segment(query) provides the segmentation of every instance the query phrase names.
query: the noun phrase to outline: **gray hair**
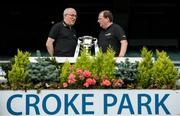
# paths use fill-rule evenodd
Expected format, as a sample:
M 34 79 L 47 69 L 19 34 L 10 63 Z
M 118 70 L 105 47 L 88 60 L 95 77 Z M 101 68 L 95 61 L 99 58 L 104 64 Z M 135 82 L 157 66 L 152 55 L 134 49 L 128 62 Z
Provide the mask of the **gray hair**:
M 74 11 L 76 12 L 77 11 L 73 8 L 66 8 L 63 13 L 63 17 L 65 17 L 65 14 L 66 16 L 69 12 Z

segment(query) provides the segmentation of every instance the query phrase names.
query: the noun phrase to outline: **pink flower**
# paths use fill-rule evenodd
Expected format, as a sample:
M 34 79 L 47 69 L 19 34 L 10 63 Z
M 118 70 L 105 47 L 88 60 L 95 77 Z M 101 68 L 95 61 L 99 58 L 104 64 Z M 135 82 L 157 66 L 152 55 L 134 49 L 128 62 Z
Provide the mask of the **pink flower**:
M 82 85 L 85 86 L 87 89 L 89 87 L 89 83 L 86 82 Z
M 85 86 L 87 89 L 89 87 L 89 83 L 86 82 L 82 85 Z
M 86 69 L 83 73 L 83 76 L 86 77 L 90 77 L 91 76 L 91 72 L 87 70 Z
M 88 83 L 90 85 L 95 85 L 96 83 L 96 81 L 94 79 L 88 78 L 86 79 L 86 83 Z
M 71 80 L 75 79 L 75 75 L 72 73 L 70 73 L 69 77 L 67 78 Z
M 76 82 L 75 75 L 72 73 L 71 73 L 68 78 L 68 83 L 75 83 Z
M 100 84 L 103 86 L 110 86 L 111 84 L 111 83 L 108 79 L 104 79 L 106 80 L 102 80 L 104 81 Z
M 63 85 L 64 88 L 68 87 L 68 83 L 66 82 L 64 82 Z
M 92 85 L 95 85 L 96 84 L 96 80 L 94 79 L 92 79 Z
M 76 72 L 79 76 L 80 75 L 83 73 L 83 69 L 79 68 L 78 68 Z

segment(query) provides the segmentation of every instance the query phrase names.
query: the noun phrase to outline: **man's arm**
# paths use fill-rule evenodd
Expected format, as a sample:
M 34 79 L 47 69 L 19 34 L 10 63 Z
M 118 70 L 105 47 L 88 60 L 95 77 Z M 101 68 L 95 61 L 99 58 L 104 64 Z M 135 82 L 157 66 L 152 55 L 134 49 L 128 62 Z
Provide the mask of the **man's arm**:
M 119 57 L 124 57 L 126 53 L 128 44 L 127 40 L 121 40 L 120 42 L 121 46 L 120 50 Z
M 50 56 L 53 56 L 54 52 L 54 46 L 53 45 L 54 39 L 50 37 L 49 36 L 46 42 L 46 47 Z

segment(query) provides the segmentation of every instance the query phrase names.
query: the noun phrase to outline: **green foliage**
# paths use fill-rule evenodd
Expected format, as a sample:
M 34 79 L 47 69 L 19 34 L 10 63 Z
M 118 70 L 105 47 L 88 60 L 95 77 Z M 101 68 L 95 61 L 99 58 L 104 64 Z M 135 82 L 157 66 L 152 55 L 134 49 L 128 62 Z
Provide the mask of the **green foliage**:
M 152 56 L 152 52 L 148 50 L 145 46 L 141 51 L 142 60 L 139 62 L 131 63 L 127 58 L 124 63 L 123 61 L 116 65 L 114 56 L 114 52 L 110 47 L 105 54 L 100 50 L 96 56 L 92 57 L 90 55 L 86 49 L 82 49 L 81 54 L 74 65 L 71 64 L 67 61 L 61 66 L 57 63 L 55 58 L 45 58 L 41 57 L 40 51 L 37 51 L 37 57 L 38 55 L 37 63 L 30 63 L 29 59 L 30 53 L 18 50 L 18 53 L 8 65 L 1 65 L 4 71 L 5 70 L 8 78 L 8 82 L 11 86 L 11 89 L 27 89 L 31 88 L 32 89 L 36 89 L 40 90 L 42 88 L 71 88 L 69 89 L 76 88 L 74 89 L 83 88 L 118 88 L 125 87 L 124 85 L 129 80 L 130 84 L 127 88 L 131 87 L 132 88 L 136 88 L 136 81 L 140 88 L 166 88 L 170 89 L 175 87 L 178 76 L 178 72 L 173 63 L 169 58 L 166 52 L 162 51 L 163 52 L 156 51 L 157 60 L 153 62 Z M 0 84 L 0 89 L 6 88 L 10 88 L 8 84 Z
M 11 58 L 9 63 L 0 64 L 0 65 L 5 72 L 6 73 L 5 78 L 8 78 L 8 73 L 12 68 L 12 66 L 15 62 L 15 58 Z
M 138 65 L 138 82 L 139 86 L 143 87 L 141 88 L 145 88 L 149 87 L 149 84 L 150 86 L 152 82 L 151 81 L 151 70 L 153 66 L 152 52 L 150 51 L 148 51 L 148 49 L 144 47 L 143 48 L 141 51 L 141 54 L 142 60 Z
M 128 58 L 126 58 L 124 63 L 123 61 L 122 63 L 122 61 L 118 64 L 117 65 L 116 75 L 122 79 L 125 80 L 132 82 L 135 82 L 137 79 L 137 70 L 138 62 L 132 63 L 130 62 Z
M 81 56 L 77 59 L 75 64 L 74 65 L 75 69 L 79 68 L 83 68 L 85 70 L 90 70 L 91 68 L 92 63 L 92 59 L 90 55 L 86 49 L 84 47 L 81 51 Z
M 115 54 L 113 50 L 109 48 L 106 53 L 103 53 L 101 49 L 99 51 L 97 55 L 93 59 L 90 55 L 86 50 L 87 49 L 82 49 L 81 54 L 81 56 L 79 57 L 74 65 L 75 69 L 82 68 L 84 70 L 88 70 L 92 72 L 92 74 L 100 78 L 101 81 L 104 77 L 106 77 L 110 79 L 110 80 L 114 79 L 115 66 L 115 62 L 114 55 Z
M 99 80 L 104 80 L 102 79 L 107 78 L 111 80 L 115 79 L 115 74 L 114 76 L 115 71 L 115 67 L 116 67 L 115 63 L 115 59 L 114 58 L 115 52 L 110 48 L 109 48 L 106 53 L 103 53 L 101 49 L 99 51 L 96 57 L 94 58 L 93 63 L 92 73 L 98 77 L 101 79 Z
M 52 65 L 56 66 L 56 68 L 60 69 L 61 67 L 61 65 L 57 62 L 55 57 L 50 57 L 52 58 L 46 58 L 45 60 L 51 64 Z
M 60 83 L 62 84 L 68 80 L 68 77 L 70 73 L 70 69 L 71 65 L 67 60 L 63 65 L 60 72 L 61 72 L 60 77 Z
M 12 68 L 8 73 L 8 80 L 11 85 L 14 88 L 12 89 L 17 89 L 18 85 L 17 83 L 27 83 L 27 77 L 26 79 L 27 73 L 27 67 L 30 62 L 29 59 L 30 53 L 28 52 L 23 52 L 18 49 L 17 55 L 15 55 L 15 62 L 12 66 Z
M 80 75 L 76 74 L 78 70 L 82 69 L 82 71 L 89 71 L 91 76 L 91 78 L 93 78 L 99 83 L 103 81 L 105 79 L 109 79 L 107 80 L 113 81 L 113 79 L 115 83 L 115 74 L 114 76 L 115 70 L 115 66 L 114 51 L 112 49 L 108 49 L 106 53 L 103 53 L 101 49 L 96 56 L 94 58 L 90 57 L 89 53 L 85 50 L 87 49 L 83 49 L 82 48 L 81 55 L 77 60 L 76 62 L 73 66 L 69 63 L 67 62 L 66 61 L 62 67 L 61 74 L 60 74 L 61 76 L 60 81 L 61 79 L 61 84 L 68 81 L 68 75 L 69 77 L 70 73 L 75 75 L 73 76 L 77 76 L 74 78 L 77 79 L 77 83 L 75 84 L 79 83 L 81 87 L 83 83 L 79 76 L 83 77 L 81 76 L 84 74 Z
M 37 63 L 30 63 L 30 65 L 28 67 L 28 74 L 27 76 L 29 77 L 30 81 L 36 84 L 41 83 L 39 82 L 46 83 L 50 83 L 59 81 L 59 70 L 53 63 L 52 65 L 52 60 L 54 59 L 46 58 L 39 58 L 38 56 L 37 61 Z
M 116 78 L 121 79 L 123 80 L 124 84 L 123 83 L 123 88 L 130 88 L 132 89 L 137 87 L 137 67 L 139 62 L 131 63 L 128 58 L 126 58 L 124 63 L 122 60 L 119 64 L 117 64 L 116 74 L 115 72 Z
M 160 52 L 157 50 L 156 51 L 157 59 L 154 63 L 152 70 L 152 72 L 153 82 L 157 89 L 158 88 L 174 88 L 175 86 L 176 81 L 178 76 L 178 72 L 173 63 L 169 58 L 167 55 L 168 54 L 164 51 Z
M 91 70 L 92 74 L 96 76 L 101 78 L 102 77 L 103 77 L 102 71 L 103 65 L 103 59 L 104 55 L 101 49 L 100 49 L 96 56 L 95 57 L 92 63 L 92 69 Z
M 166 52 L 162 51 L 163 52 L 159 52 L 157 49 L 156 52 L 157 59 L 153 64 L 152 59 L 152 55 L 151 51 L 149 51 L 145 48 L 143 48 L 142 53 L 142 58 L 143 58 L 142 62 L 139 63 L 138 68 L 138 81 L 139 85 L 143 88 L 166 88 L 170 89 L 171 88 L 175 88 L 175 84 L 178 77 L 178 72 L 173 63 L 169 58 Z
M 101 69 L 102 73 L 101 72 L 102 76 L 106 76 L 111 80 L 113 80 L 115 77 L 114 72 L 115 74 L 115 66 L 116 68 L 115 62 L 114 55 L 115 57 L 115 53 L 110 47 L 105 54 L 104 54 L 102 62 L 102 71 Z

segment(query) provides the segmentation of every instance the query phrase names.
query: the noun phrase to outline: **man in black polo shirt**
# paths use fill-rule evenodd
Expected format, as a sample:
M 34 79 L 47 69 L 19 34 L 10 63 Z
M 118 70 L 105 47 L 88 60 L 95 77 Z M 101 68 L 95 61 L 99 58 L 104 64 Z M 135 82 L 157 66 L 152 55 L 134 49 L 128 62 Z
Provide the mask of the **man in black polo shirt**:
M 57 23 L 53 25 L 49 33 L 48 38 L 46 42 L 46 46 L 49 54 L 50 56 L 67 57 L 73 57 L 76 48 L 77 42 L 76 32 L 72 26 L 75 24 L 77 16 L 77 13 L 75 9 L 73 8 L 67 8 L 64 10 L 63 17 L 63 21 Z
M 115 52 L 115 56 L 118 57 L 118 56 L 120 57 L 124 57 L 126 52 L 128 43 L 126 37 L 125 33 L 121 26 L 117 24 L 113 23 L 113 17 L 112 13 L 108 10 L 105 10 L 100 12 L 98 18 L 98 22 L 102 28 L 102 29 L 99 35 L 98 42 L 99 47 L 101 48 L 103 52 L 106 52 L 108 48 L 109 47 L 113 48 L 113 49 Z

